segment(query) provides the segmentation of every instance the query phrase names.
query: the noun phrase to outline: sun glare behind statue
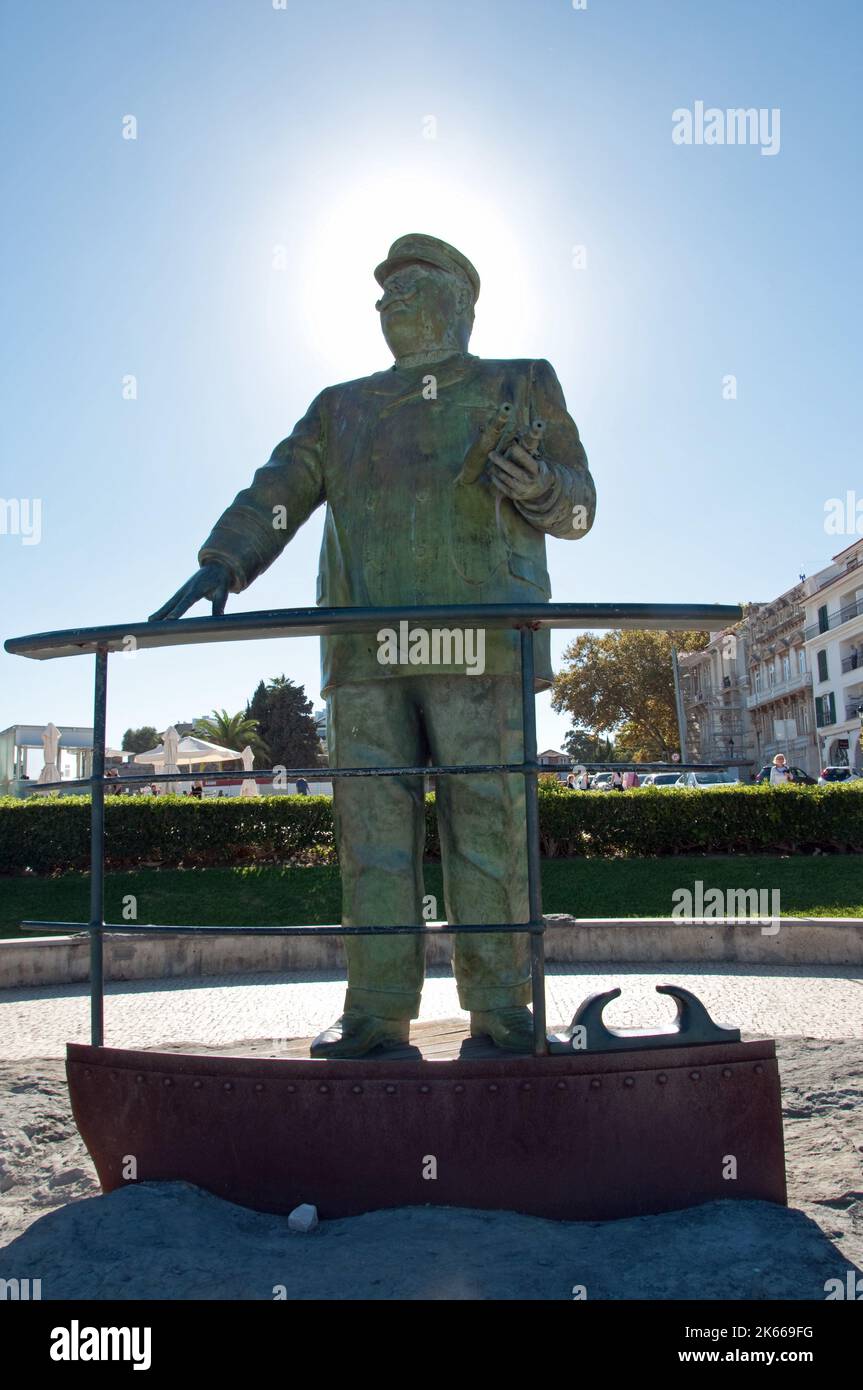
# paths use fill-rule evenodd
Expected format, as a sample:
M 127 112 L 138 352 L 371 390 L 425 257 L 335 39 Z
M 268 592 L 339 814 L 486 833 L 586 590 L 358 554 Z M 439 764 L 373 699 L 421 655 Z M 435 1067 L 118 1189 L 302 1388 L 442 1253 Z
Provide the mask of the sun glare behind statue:
M 410 232 L 425 232 L 450 242 L 474 262 L 482 284 L 470 350 L 479 356 L 523 357 L 538 328 L 536 287 L 529 264 L 514 231 L 508 226 L 506 206 L 495 206 L 466 184 L 398 173 L 386 178 L 359 182 L 321 210 L 318 220 L 309 226 L 297 269 L 301 284 L 302 323 L 294 325 L 293 337 L 319 365 L 322 381 L 348 380 L 392 365 L 381 333 L 375 303 L 381 292 L 372 273 L 396 238 Z

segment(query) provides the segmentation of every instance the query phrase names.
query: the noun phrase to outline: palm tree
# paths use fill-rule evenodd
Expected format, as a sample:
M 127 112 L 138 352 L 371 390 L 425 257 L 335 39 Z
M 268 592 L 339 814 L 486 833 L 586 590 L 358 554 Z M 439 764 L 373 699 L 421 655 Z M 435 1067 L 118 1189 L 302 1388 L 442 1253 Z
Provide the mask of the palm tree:
M 240 753 L 244 750 L 246 746 L 250 746 L 254 754 L 266 762 L 270 755 L 267 745 L 260 737 L 258 720 L 246 717 L 242 711 L 229 715 L 225 709 L 220 711 L 212 710 L 211 716 L 197 720 L 194 731 L 198 736 Z

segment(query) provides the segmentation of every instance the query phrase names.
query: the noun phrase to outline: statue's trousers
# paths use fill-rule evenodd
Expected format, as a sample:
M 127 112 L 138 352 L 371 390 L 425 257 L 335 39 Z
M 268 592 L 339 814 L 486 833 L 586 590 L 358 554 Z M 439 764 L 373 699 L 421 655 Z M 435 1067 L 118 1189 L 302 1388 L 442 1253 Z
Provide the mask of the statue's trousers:
M 422 675 L 371 680 L 337 686 L 328 694 L 328 736 L 331 765 L 343 767 L 450 765 L 518 763 L 523 757 L 520 681 L 518 676 Z M 520 923 L 529 921 L 524 778 L 513 774 L 463 774 L 437 777 L 436 796 L 447 921 L 454 924 Z M 334 778 L 334 814 L 343 890 L 343 926 L 422 924 L 425 813 L 422 777 Z M 384 1017 L 417 1017 L 424 974 L 425 940 L 417 935 L 345 937 L 348 974 L 346 1006 Z M 460 1003 L 467 1010 L 497 1009 L 530 1001 L 529 950 L 525 933 L 456 935 L 453 962 Z

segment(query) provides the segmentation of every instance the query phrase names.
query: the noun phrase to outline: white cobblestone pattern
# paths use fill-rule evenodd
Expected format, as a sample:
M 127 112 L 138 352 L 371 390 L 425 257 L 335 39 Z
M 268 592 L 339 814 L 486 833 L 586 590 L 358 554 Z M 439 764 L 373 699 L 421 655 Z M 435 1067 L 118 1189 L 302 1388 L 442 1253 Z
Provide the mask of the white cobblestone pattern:
M 605 1021 L 612 1026 L 656 1027 L 670 1024 L 675 1012 L 671 1000 L 655 994 L 657 983 L 679 983 L 699 996 L 718 1025 L 739 1027 L 745 1035 L 831 1039 L 863 1039 L 863 970 L 850 968 L 800 966 L 766 970 L 760 966 L 657 967 L 608 965 L 575 971 L 565 966 L 549 966 L 547 977 L 547 1013 L 551 1029 L 569 1022 L 579 1003 L 589 994 L 621 986 L 624 995 L 606 1008 Z M 266 974 L 204 979 L 110 984 L 105 1003 L 105 1044 L 124 1048 L 187 1045 L 220 1046 L 248 1040 L 312 1036 L 333 1021 L 342 1010 L 345 980 L 323 971 L 285 976 Z M 63 1056 L 66 1042 L 89 1042 L 89 993 L 86 985 L 3 990 L 0 1005 L 0 1055 L 9 1060 Z M 421 1019 L 462 1017 L 452 975 L 440 969 L 429 973 L 423 994 Z

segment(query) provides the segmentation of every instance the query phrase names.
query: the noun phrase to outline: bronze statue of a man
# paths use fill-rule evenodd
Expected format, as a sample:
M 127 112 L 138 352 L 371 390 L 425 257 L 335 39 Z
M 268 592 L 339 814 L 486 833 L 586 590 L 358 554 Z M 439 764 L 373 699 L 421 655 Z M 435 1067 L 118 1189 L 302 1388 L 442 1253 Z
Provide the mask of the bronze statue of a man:
M 323 390 L 289 436 L 223 514 L 199 553 L 200 569 L 152 618 L 177 618 L 202 597 L 222 614 L 228 592 L 241 592 L 269 566 L 318 505 L 327 504 L 316 601 L 327 607 L 544 602 L 550 598 L 544 535 L 575 541 L 593 522 L 596 495 L 585 454 L 552 366 L 544 360 L 483 360 L 467 353 L 480 281 L 474 266 L 455 247 L 429 235 L 411 234 L 397 240 L 375 274 L 384 291 L 376 306 L 394 363 L 391 369 Z M 393 641 L 391 635 L 334 635 L 322 641 L 322 690 L 327 699 L 329 751 L 333 766 L 404 766 L 514 763 L 523 759 L 517 632 L 489 630 L 470 643 Z M 513 774 L 439 777 L 437 803 L 447 920 L 452 923 L 515 923 L 529 920 L 523 779 Z M 343 926 L 404 925 L 422 922 L 424 813 L 421 777 L 335 779 L 334 816 L 343 890 Z M 344 1012 L 312 1045 L 313 1057 L 354 1057 L 408 1040 L 410 1020 L 418 1015 L 426 952 L 420 935 L 346 937 L 348 983 Z M 512 1051 L 532 1051 L 527 941 L 522 933 L 457 935 L 453 966 L 461 1004 L 471 1015 L 471 1030 Z M 551 683 L 549 635 L 534 634 L 538 690 Z

